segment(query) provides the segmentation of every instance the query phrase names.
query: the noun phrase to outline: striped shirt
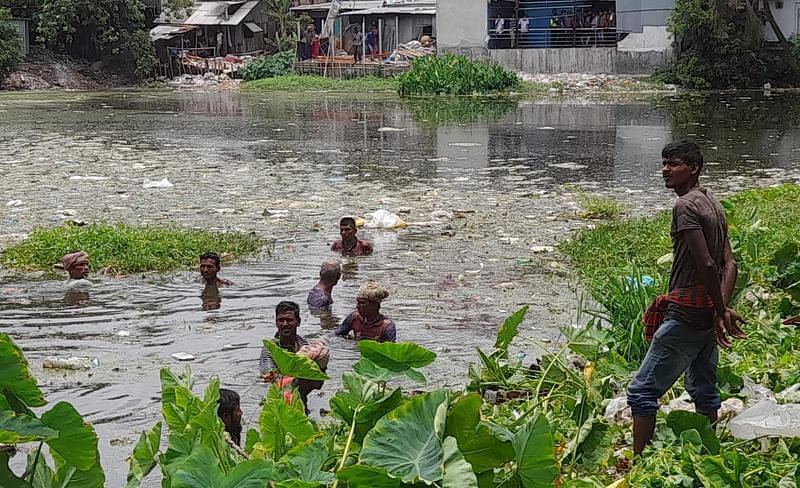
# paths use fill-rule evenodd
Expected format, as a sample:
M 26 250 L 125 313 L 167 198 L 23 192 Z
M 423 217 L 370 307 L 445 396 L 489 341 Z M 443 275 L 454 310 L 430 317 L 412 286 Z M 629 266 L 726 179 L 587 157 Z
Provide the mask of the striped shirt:
M 270 352 L 263 346 L 262 346 L 260 354 L 259 361 L 261 376 L 274 372 L 278 372 L 277 366 Z M 281 346 L 279 338 L 276 336 L 272 341 L 285 349 L 295 353 L 302 347 L 310 344 L 308 340 L 297 334 L 295 347 L 291 349 L 290 348 Z

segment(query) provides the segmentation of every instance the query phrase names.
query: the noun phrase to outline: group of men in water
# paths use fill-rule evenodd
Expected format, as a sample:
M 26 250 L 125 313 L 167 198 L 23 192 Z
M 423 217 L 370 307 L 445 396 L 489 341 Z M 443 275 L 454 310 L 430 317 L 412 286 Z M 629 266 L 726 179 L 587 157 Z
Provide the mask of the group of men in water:
M 700 147 L 693 142 L 683 141 L 667 145 L 662 152 L 662 174 L 666 187 L 673 190 L 678 197 L 673 208 L 671 229 L 673 261 L 668 294 L 656 297 L 644 315 L 646 336 L 651 342 L 647 354 L 627 390 L 627 399 L 633 415 L 634 452 L 639 455 L 652 440 L 660 398 L 671 388 L 680 375 L 685 374 L 685 385 L 695 404 L 695 410 L 715 422 L 721 402 L 717 386 L 718 347 L 730 347 L 729 338 L 737 339 L 746 337 L 740 326 L 744 320 L 729 306 L 738 274 L 729 239 L 725 212 L 717 199 L 699 185 L 698 180 L 705 162 Z M 344 319 L 335 332 L 340 336 L 353 335 L 356 340 L 396 341 L 395 323 L 380 312 L 380 304 L 390 293 L 379 284 L 371 281 L 362 285 L 358 291 L 355 310 Z M 324 371 L 331 356 L 326 344 L 307 340 L 297 333 L 301 320 L 299 306 L 293 302 L 280 302 L 276 308 L 276 332 L 274 340 L 281 348 L 310 357 Z M 333 300 L 331 294 L 341 275 L 341 267 L 335 261 L 325 261 L 321 267 L 319 281 L 308 294 L 308 305 L 315 309 L 330 307 Z M 358 239 L 355 219 L 345 218 L 340 223 L 341 238 L 330 248 L 344 255 L 364 255 L 372 252 L 372 244 Z M 268 382 L 296 386 L 304 401 L 309 391 L 320 387 L 320 383 L 282 377 L 267 349 L 261 349 L 260 364 L 262 378 Z M 234 442 L 239 442 L 241 429 L 241 412 L 238 395 L 228 390 L 221 390 L 218 412 Z M 221 286 L 231 284 L 217 276 L 220 269 L 219 255 L 209 253 L 202 256 L 200 261 L 201 273 L 206 282 Z M 84 280 L 88 272 L 88 256 L 81 252 L 64 256 L 63 263 L 72 280 Z

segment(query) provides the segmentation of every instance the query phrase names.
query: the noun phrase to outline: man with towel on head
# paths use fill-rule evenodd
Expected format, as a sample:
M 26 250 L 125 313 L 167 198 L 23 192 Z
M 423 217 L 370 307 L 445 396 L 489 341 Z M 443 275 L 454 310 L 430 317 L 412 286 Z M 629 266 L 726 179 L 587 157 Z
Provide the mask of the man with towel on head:
M 69 280 L 66 285 L 68 289 L 91 287 L 92 283 L 86 278 L 89 273 L 89 255 L 83 251 L 78 251 L 66 255 L 62 257 L 61 262 L 64 270 L 68 272 L 69 276 Z
M 351 330 L 356 340 L 375 340 L 379 342 L 396 342 L 396 327 L 394 321 L 380 313 L 381 302 L 389 296 L 389 292 L 376 281 L 368 281 L 359 288 L 357 295 L 357 309 L 346 317 L 336 331 L 336 335 L 343 337 L 349 337 Z

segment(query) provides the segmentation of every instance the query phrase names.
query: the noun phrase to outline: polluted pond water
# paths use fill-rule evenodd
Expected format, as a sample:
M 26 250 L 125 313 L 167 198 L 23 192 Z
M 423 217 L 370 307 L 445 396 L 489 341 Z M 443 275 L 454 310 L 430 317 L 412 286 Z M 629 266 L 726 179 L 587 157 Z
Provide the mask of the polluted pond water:
M 97 429 L 108 486 L 124 486 L 126 460 L 140 432 L 160 418 L 160 367 L 182 368 L 174 354 L 187 354 L 198 386 L 215 377 L 242 396 L 245 428 L 257 426 L 260 401 L 267 390 L 258 380 L 259 341 L 274 334 L 274 306 L 283 299 L 301 303 L 301 335 L 326 338 L 333 352 L 328 372 L 332 379 L 310 397 L 311 415 L 318 418 L 359 353 L 354 343 L 332 337 L 331 330 L 354 307 L 356 288 L 369 278 L 381 281 L 392 292 L 381 308 L 397 322 L 399 340 L 416 342 L 439 355 L 425 371 L 431 387 L 459 387 L 467 381 L 467 364 L 477 362 L 475 347 L 490 349 L 502 319 L 525 304 L 530 307 L 521 334 L 547 341 L 557 341 L 560 327 L 575 321 L 578 303 L 569 266 L 552 247 L 593 222 L 581 218 L 580 195 L 614 196 L 634 217 L 668 207 L 672 199 L 659 178 L 661 146 L 674 139 L 692 137 L 708 149 L 705 183 L 719 194 L 799 179 L 800 116 L 795 95 L 738 94 L 628 101 L 402 101 L 389 95 L 157 92 L 120 91 L 0 94 L 0 243 L 5 249 L 40 226 L 56 226 L 68 220 L 157 225 L 252 233 L 273 245 L 262 257 L 223 268 L 221 275 L 236 284 L 209 297 L 193 269 L 169 274 L 141 273 L 120 277 L 90 277 L 96 282 L 88 293 L 66 293 L 62 275 L 0 272 L 0 332 L 9 333 L 23 349 L 49 401 L 69 400 Z M 340 216 L 365 214 L 380 209 L 396 213 L 411 225 L 401 230 L 364 229 L 359 234 L 375 244 L 374 256 L 343 259 L 343 279 L 334 291 L 332 316 L 312 316 L 305 305 L 306 292 L 317 282 L 320 262 L 335 257 L 329 250 Z M 93 358 L 89 370 L 44 370 L 41 363 L 48 356 Z

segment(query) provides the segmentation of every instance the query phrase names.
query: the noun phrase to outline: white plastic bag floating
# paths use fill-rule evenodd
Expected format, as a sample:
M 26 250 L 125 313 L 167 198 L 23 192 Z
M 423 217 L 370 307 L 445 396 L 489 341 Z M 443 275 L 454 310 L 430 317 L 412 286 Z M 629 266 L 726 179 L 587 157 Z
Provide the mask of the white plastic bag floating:
M 171 182 L 170 183 L 166 177 L 161 180 L 155 181 L 145 178 L 141 188 L 170 188 L 174 186 Z
M 764 400 L 747 409 L 730 421 L 727 426 L 733 436 L 743 440 L 752 440 L 763 436 L 786 437 L 800 437 L 800 404 L 793 404 L 779 405 L 773 400 Z
M 366 219 L 363 227 L 370 228 L 397 229 L 407 227 L 408 224 L 397 215 L 391 212 L 381 209 L 380 209 L 373 213 L 365 215 Z

